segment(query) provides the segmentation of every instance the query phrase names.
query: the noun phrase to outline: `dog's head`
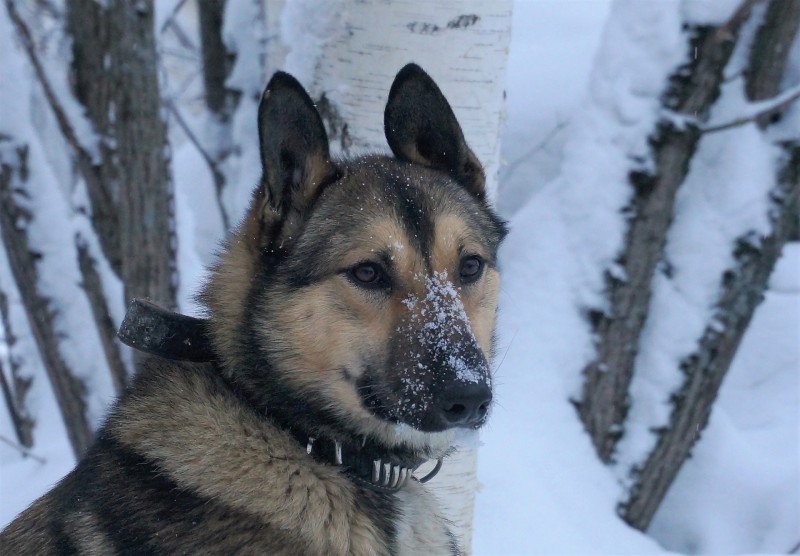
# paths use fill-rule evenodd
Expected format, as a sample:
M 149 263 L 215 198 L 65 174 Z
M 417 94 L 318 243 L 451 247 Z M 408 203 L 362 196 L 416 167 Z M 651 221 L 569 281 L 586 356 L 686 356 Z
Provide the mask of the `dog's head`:
M 388 445 L 402 444 L 429 450 L 450 442 L 452 428 L 478 428 L 484 423 L 492 398 L 491 357 L 499 281 L 495 256 L 506 229 L 487 203 L 482 167 L 466 144 L 454 113 L 434 81 L 417 66 L 408 65 L 396 76 L 385 111 L 385 133 L 394 156 L 367 156 L 339 162 L 331 159 L 324 125 L 309 96 L 295 79 L 284 73 L 275 74 L 265 90 L 258 113 L 263 176 L 244 221 L 226 245 L 202 296 L 211 312 L 214 342 L 233 381 L 252 401 L 289 422 L 323 434 L 367 436 Z

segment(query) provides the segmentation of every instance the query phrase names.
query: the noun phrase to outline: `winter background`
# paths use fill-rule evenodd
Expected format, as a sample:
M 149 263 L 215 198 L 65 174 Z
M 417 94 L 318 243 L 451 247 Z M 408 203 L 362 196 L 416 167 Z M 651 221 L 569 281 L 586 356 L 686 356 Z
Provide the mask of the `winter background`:
M 646 534 L 630 528 L 614 512 L 624 494 L 628 468 L 653 446 L 649 429 L 667 422 L 668 404 L 658 393 L 679 380 L 676 362 L 689 351 L 704 326 L 729 245 L 744 229 L 764 229 L 765 184 L 773 172 L 770 148 L 753 126 L 704 139 L 679 196 L 666 250 L 679 271 L 672 281 L 656 279 L 651 311 L 659 316 L 645 331 L 633 389 L 635 400 L 616 464 L 601 465 L 570 401 L 580 394 L 580 371 L 591 356 L 591 332 L 581 310 L 600 289 L 598 269 L 613 259 L 614 244 L 603 239 L 621 234 L 621 223 L 599 208 L 620 206 L 625 195 L 628 150 L 645 139 L 657 116 L 656 104 L 667 75 L 680 63 L 684 47 L 680 19 L 718 23 L 727 17 L 738 3 L 725 0 L 693 2 L 642 0 L 614 7 L 606 0 L 516 0 L 507 78 L 507 120 L 503 136 L 498 207 L 513 229 L 503 248 L 496 407 L 482 438 L 473 544 L 475 554 L 722 554 L 798 552 L 800 541 L 800 244 L 788 244 L 720 392 L 709 423 Z M 60 420 L 40 417 L 58 414 L 52 393 L 43 381 L 30 394 L 37 416 L 35 460 L 0 442 L 0 528 L 71 469 L 74 461 Z M 183 310 L 193 312 L 191 296 L 222 232 L 222 223 L 203 207 L 212 202 L 212 186 L 191 143 L 177 132 L 171 135 L 179 230 L 179 265 L 183 270 L 179 295 Z M 29 69 L 20 51 L 6 43 L 0 50 L 0 127 L 33 138 L 31 119 L 20 115 L 42 108 L 19 101 L 31 97 Z M 741 80 L 730 79 L 711 119 L 727 121 L 742 108 Z M 110 385 L 98 384 L 89 408 L 98 420 L 109 402 Z M 787 82 L 800 84 L 800 41 L 795 40 Z M 800 128 L 800 108 L 795 107 L 780 126 L 785 131 Z M 33 147 L 30 158 L 42 168 L 58 164 Z M 0 410 L 0 436 L 14 438 L 7 412 Z M 609 10 L 637 9 L 635 20 L 621 13 L 609 20 Z M 0 252 L 0 280 L 10 280 L 4 253 Z M 7 16 L 1 13 L 0 36 L 12 34 Z M 69 268 L 49 270 L 68 285 Z M 54 227 L 67 217 L 52 213 Z M 125 309 L 111 307 L 117 318 Z

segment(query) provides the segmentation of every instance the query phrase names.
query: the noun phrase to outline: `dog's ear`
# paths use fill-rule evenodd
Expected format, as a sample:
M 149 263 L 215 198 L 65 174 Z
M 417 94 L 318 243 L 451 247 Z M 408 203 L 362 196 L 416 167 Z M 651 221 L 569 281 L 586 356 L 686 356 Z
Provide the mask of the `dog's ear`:
M 397 75 L 391 88 L 384 116 L 384 127 L 388 144 L 397 158 L 446 172 L 481 201 L 485 199 L 485 176 L 480 162 L 466 144 L 463 133 L 452 109 L 439 88 L 428 74 L 414 63 L 405 66 Z
M 270 242 L 290 240 L 324 185 L 334 180 L 338 172 L 330 159 L 328 138 L 322 120 L 308 94 L 294 77 L 284 72 L 277 72 L 270 80 L 262 96 L 258 112 L 258 127 L 263 174 L 262 179 L 263 196 L 262 229 L 271 231 Z M 277 232 L 280 238 L 274 237 Z

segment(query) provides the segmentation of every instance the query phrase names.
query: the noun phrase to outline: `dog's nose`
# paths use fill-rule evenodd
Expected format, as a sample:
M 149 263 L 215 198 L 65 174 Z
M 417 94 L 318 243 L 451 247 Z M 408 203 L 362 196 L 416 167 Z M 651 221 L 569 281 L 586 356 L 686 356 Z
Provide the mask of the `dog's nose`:
M 475 383 L 461 383 L 453 385 L 439 395 L 438 405 L 445 427 L 473 427 L 481 424 L 487 414 L 492 397 L 492 391 L 484 381 Z

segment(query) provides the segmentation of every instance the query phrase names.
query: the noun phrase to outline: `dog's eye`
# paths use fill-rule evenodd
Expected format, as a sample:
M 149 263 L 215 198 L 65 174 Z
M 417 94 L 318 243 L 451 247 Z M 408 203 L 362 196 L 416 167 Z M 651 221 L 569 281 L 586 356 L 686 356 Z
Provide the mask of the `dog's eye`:
M 479 257 L 473 255 L 462 260 L 460 264 L 459 274 L 462 282 L 467 283 L 472 282 L 478 279 L 483 268 L 483 260 Z
M 358 285 L 373 288 L 385 287 L 388 282 L 382 269 L 377 265 L 373 263 L 361 263 L 350 269 L 348 273 L 353 281 Z
M 365 264 L 364 265 L 360 265 L 353 269 L 353 275 L 359 282 L 366 283 L 371 283 L 375 281 L 378 277 L 378 272 L 373 265 Z

